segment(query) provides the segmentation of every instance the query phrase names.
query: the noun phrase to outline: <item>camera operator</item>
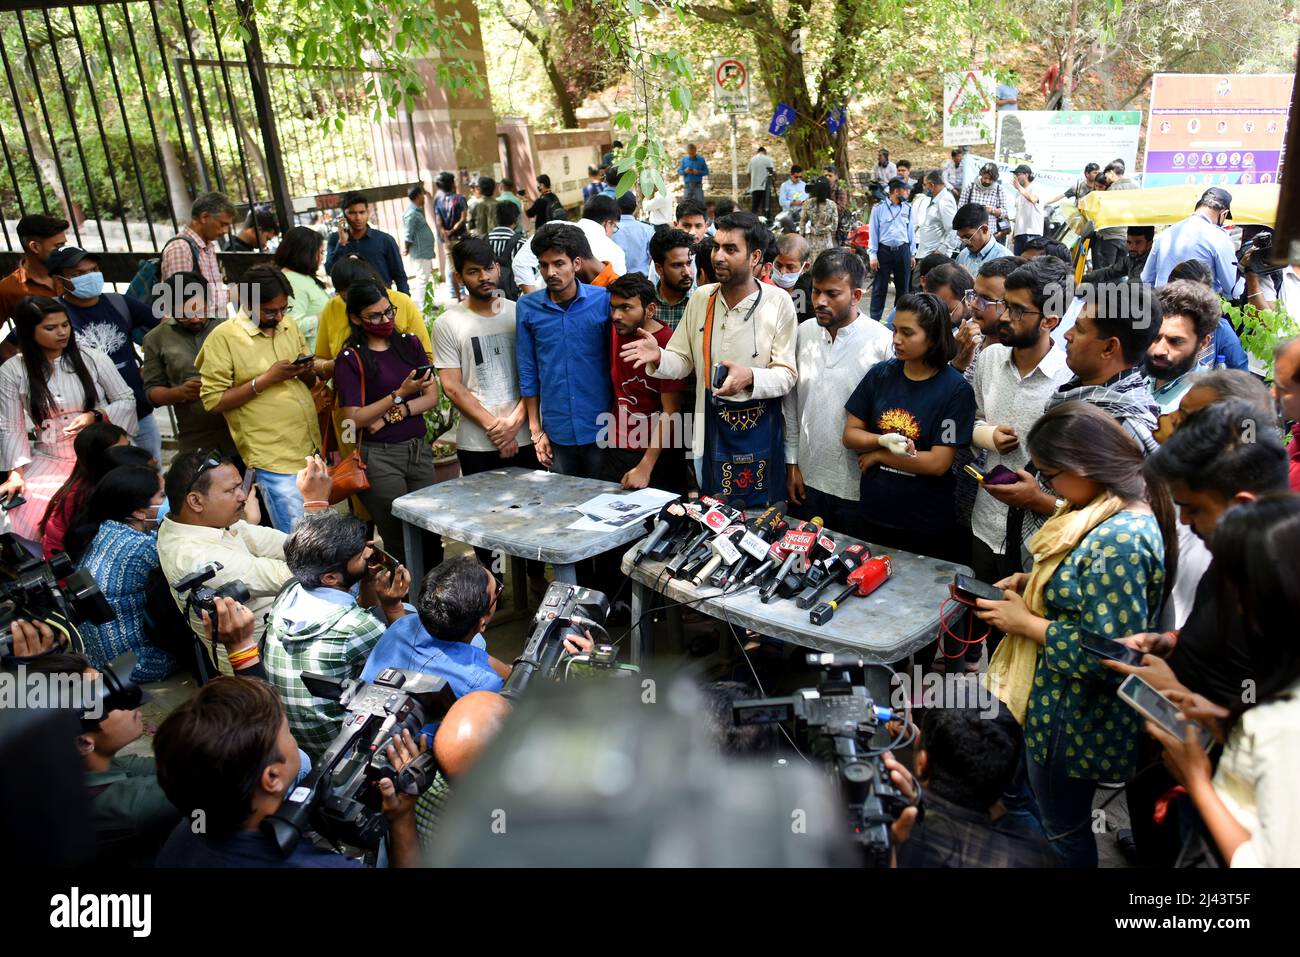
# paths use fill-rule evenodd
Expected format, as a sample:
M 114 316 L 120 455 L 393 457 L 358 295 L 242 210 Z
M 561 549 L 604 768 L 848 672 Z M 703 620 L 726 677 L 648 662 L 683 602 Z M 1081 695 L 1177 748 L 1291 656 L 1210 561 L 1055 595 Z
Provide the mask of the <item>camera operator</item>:
M 408 670 L 445 677 L 459 698 L 478 690 L 499 692 L 512 667 L 489 655 L 481 636 L 494 615 L 500 593 L 500 582 L 471 555 L 445 561 L 425 576 L 417 601 L 418 616 L 407 616 L 394 623 L 374 647 L 360 678 L 371 683 L 387 667 Z M 571 655 L 591 650 L 593 643 L 589 634 L 584 638 L 565 638 L 564 647 Z
M 157 531 L 158 562 L 167 581 L 173 585 L 184 577 L 214 561 L 222 566 L 207 584 L 214 589 L 236 580 L 245 583 L 251 595 L 249 606 L 255 617 L 255 635 L 260 641 L 265 614 L 278 592 L 293 576 L 284 559 L 285 532 L 250 524 L 242 519 L 246 497 L 238 468 L 216 450 L 178 455 L 165 477 L 165 489 L 171 508 Z M 319 456 L 313 455 L 296 479 L 309 511 L 327 508 L 331 484 L 327 468 Z M 204 637 L 202 622 L 192 613 L 189 622 L 196 635 Z M 218 663 L 223 673 L 232 673 L 224 652 L 218 651 Z M 172 596 L 184 614 L 187 600 L 172 588 Z
M 977 708 L 927 708 L 922 716 L 920 739 L 915 748 L 915 780 L 891 752 L 883 756 L 892 782 L 911 803 L 920 798 L 919 809 L 906 808 L 891 829 L 898 867 L 1056 867 L 1060 862 L 1041 835 L 1001 808 L 1000 797 L 1011 786 L 1019 758 L 1020 735 L 1009 712 L 1003 709 L 998 719 L 990 720 Z
M 282 855 L 270 836 L 260 829 L 263 820 L 276 812 L 300 775 L 301 757 L 276 691 L 264 682 L 222 675 L 202 686 L 194 697 L 171 714 L 159 728 L 154 741 L 159 784 L 183 815 L 164 845 L 156 863 L 163 867 L 359 867 L 361 862 L 301 841 L 289 856 Z M 397 792 L 391 778 L 379 782 L 383 812 L 390 822 L 389 845 L 393 867 L 418 867 L 419 855 L 414 816 L 415 796 Z M 388 759 L 398 771 L 428 746 L 423 739 L 418 747 L 408 731 L 387 746 Z
M 98 717 L 83 716 L 75 744 L 86 771 L 84 778 L 92 809 L 95 845 L 94 866 L 151 867 L 160 847 L 181 816 L 158 785 L 154 758 L 141 755 L 119 755 L 121 750 L 144 735 L 140 709 L 101 710 Z M 16 621 L 13 627 L 16 654 L 19 648 L 20 632 L 26 655 L 40 654 L 25 665 L 28 675 L 40 673 L 70 689 L 75 678 L 82 678 L 84 688 L 102 677 L 83 655 L 68 653 L 40 653 L 39 648 L 53 648 L 53 634 L 45 624 Z
M 278 595 L 268 614 L 265 635 L 266 666 L 270 681 L 283 700 L 292 733 L 314 761 L 318 761 L 338 733 L 345 713 L 337 703 L 311 695 L 301 681 L 303 670 L 343 680 L 357 676 L 387 626 L 407 615 L 402 602 L 410 587 L 410 573 L 400 564 L 391 573 L 382 564 L 370 564 L 375 554 L 367 537 L 366 525 L 357 519 L 330 509 L 303 517 L 284 543 L 285 562 L 296 581 Z M 359 598 L 352 595 L 352 588 L 360 584 Z

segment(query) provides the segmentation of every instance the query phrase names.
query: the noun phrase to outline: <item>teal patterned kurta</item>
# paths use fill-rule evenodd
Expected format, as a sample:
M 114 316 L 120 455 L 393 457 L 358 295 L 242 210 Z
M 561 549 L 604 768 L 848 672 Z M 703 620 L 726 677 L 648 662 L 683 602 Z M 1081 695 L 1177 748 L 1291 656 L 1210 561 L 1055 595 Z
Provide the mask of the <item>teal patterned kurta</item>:
M 1063 561 L 1045 588 L 1046 618 L 1050 621 L 1044 646 L 1040 649 L 1025 724 L 1026 751 L 1037 763 L 1046 765 L 1058 727 L 1065 733 L 1050 756 L 1052 761 L 1065 761 L 1068 777 L 1122 783 L 1134 774 L 1139 723 L 1137 714 L 1114 693 L 1124 676 L 1101 665 L 1099 658 L 1082 649 L 1079 639 L 1081 632 L 1103 639 L 1115 639 L 1156 629 L 1164 582 L 1164 545 L 1154 516 L 1126 511 L 1114 515 L 1087 534 L 1076 549 Z

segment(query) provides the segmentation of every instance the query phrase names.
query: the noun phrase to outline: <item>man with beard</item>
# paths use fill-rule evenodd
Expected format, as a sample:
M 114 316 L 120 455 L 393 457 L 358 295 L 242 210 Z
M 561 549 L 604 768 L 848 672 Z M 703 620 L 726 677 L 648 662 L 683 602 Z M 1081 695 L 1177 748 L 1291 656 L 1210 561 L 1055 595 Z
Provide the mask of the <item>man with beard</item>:
M 711 261 L 720 283 L 698 288 L 666 349 L 642 329 L 638 339 L 622 348 L 623 358 L 660 379 L 681 379 L 696 372 L 695 424 L 692 448 L 702 492 L 748 508 L 777 502 L 785 488 L 784 439 L 780 400 L 795 385 L 795 310 L 789 297 L 754 280 L 772 234 L 750 213 L 737 212 L 717 220 Z
M 649 252 L 653 264 L 652 271 L 658 278 L 656 286 L 657 321 L 674 331 L 684 314 L 694 281 L 693 258 L 694 242 L 689 233 L 675 227 L 657 231 L 649 242 Z
M 798 376 L 796 386 L 783 398 L 788 511 L 797 518 L 823 517 L 828 528 L 844 531 L 860 497 L 860 473 L 856 454 L 845 448 L 842 442 L 846 403 L 869 368 L 893 354 L 891 333 L 883 324 L 859 313 L 866 272 L 860 259 L 847 249 L 837 248 L 821 253 L 811 270 L 812 300 L 815 322 L 803 322 L 798 328 L 796 349 Z
M 1208 287 L 1189 280 L 1177 280 L 1162 287 L 1157 291 L 1162 317 L 1159 333 L 1148 349 L 1145 360 L 1145 369 L 1148 375 L 1147 384 L 1164 413 L 1176 409 L 1183 396 L 1193 385 L 1190 373 L 1196 368 L 1199 354 L 1208 347 L 1219 323 L 1220 313 L 1219 299 Z
M 996 341 L 984 348 L 974 374 L 976 409 L 973 446 L 987 451 L 981 470 L 984 474 L 1000 465 L 1015 472 L 1026 468 L 1030 459 L 1023 441 L 1042 414 L 1051 394 L 1069 378 L 1064 351 L 1054 347 L 1051 334 L 1060 316 L 1025 307 L 1059 277 L 1060 270 L 1043 260 L 1022 266 L 1005 277 L 981 276 L 977 280 L 988 294 L 993 284 L 1006 287 L 1002 296 L 980 297 L 986 311 L 994 311 L 987 299 L 1006 297 L 1017 304 L 1003 303 L 992 331 Z M 972 566 L 978 579 L 993 582 L 1021 569 L 1018 541 L 1007 542 L 1008 503 L 992 494 L 999 486 L 981 484 L 972 511 Z M 989 635 L 990 654 L 1001 635 Z M 985 265 L 995 266 L 1008 261 L 1004 258 Z
M 1153 435 L 1158 426 L 1159 407 L 1147 390 L 1140 366 L 1161 320 L 1160 305 L 1151 288 L 1140 282 L 1091 286 L 1084 290 L 1085 301 L 1073 327 L 1066 334 L 1066 364 L 1073 376 L 1049 395 L 1044 412 L 1073 399 L 1092 403 L 1110 414 L 1148 455 L 1158 447 Z M 1053 257 L 1038 257 L 1005 279 L 1008 319 L 1054 317 L 1053 328 L 1071 303 L 1067 266 Z M 1014 542 L 1013 530 L 1019 522 L 1022 542 L 1027 542 L 1061 502 L 1039 478 L 1020 468 L 1017 483 L 983 486 L 990 495 L 1024 514 L 1008 519 L 1008 540 Z
M 654 488 L 679 493 L 685 492 L 685 469 L 683 464 L 681 414 L 687 382 L 683 380 L 660 380 L 634 368 L 621 354 L 622 347 L 635 340 L 642 329 L 652 335 L 661 348 L 668 345 L 674 331 L 657 320 L 656 288 L 640 273 L 627 273 L 609 285 L 611 327 L 611 377 L 614 396 L 613 429 L 605 444 L 606 478 L 628 489 Z

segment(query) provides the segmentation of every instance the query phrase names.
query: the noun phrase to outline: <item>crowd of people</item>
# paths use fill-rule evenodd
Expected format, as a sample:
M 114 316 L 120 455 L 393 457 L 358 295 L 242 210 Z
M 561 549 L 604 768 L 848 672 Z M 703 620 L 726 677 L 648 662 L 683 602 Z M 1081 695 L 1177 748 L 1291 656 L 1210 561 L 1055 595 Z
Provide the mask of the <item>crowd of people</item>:
M 618 188 L 616 153 L 594 168 L 575 222 L 541 176 L 533 199 L 485 176 L 463 197 L 452 174 L 439 175 L 430 226 L 423 186 L 411 190 L 401 241 L 369 225 L 371 205 L 361 193 L 342 197 L 343 224 L 330 237 L 253 212 L 230 243 L 276 253 L 228 285 L 215 253 L 235 211 L 220 193 L 198 197 L 190 224 L 163 250 L 151 303 L 105 291 L 95 255 L 66 245 L 64 221 L 33 215 L 18 223 L 24 254 L 10 308 L 19 355 L 0 365 L 0 462 L 8 528 L 34 556 L 65 552 L 94 576 L 118 618 L 82 628 L 84 655 L 67 654 L 43 624 L 14 624 L 15 655 L 49 674 L 94 675 L 131 650 L 138 682 L 193 668 L 205 682 L 157 731 L 152 760 L 116 756 L 142 733 L 137 713 L 85 720 L 79 737 L 106 856 L 168 865 L 352 866 L 357 860 L 305 844 L 281 859 L 261 826 L 337 735 L 344 712 L 303 685 L 301 672 L 367 680 L 392 667 L 444 676 L 460 698 L 435 736 L 392 743 L 396 768 L 432 746 L 450 778 L 469 765 L 510 710 L 498 694 L 512 667 L 490 654 L 484 635 L 503 589 L 486 552 L 441 561 L 441 541 L 429 541 L 433 570 L 412 588 L 392 500 L 435 481 L 424 416 L 444 395 L 459 412 L 458 455 L 465 476 L 510 465 L 781 510 L 872 543 L 968 566 L 1003 596 L 973 603 L 984 639 L 923 649 L 925 668 L 982 676 L 1001 703 L 995 720 L 956 708 L 925 713 L 911 770 L 889 757 L 895 784 L 927 809 L 895 823 L 900 865 L 1098 863 L 1093 810 L 1099 788 L 1127 787 L 1134 852 L 1147 863 L 1296 864 L 1294 728 L 1300 659 L 1285 639 L 1300 551 L 1300 340 L 1277 346 L 1270 389 L 1251 373 L 1223 299 L 1276 298 L 1236 260 L 1227 190 L 1208 189 L 1183 223 L 1095 237 L 1083 282 L 1076 285 L 1070 251 L 1043 232 L 1043 195 L 1024 166 L 1005 190 L 992 164 L 963 186 L 949 167 L 920 172 L 880 151 L 867 248 L 846 245 L 847 192 L 830 166 L 808 184 L 796 165 L 776 194 L 790 231 L 767 225 L 774 166 L 762 148 L 750 165 L 753 213 L 703 196 L 708 164 L 692 144 L 678 168 L 687 192 L 667 218 Z M 1127 675 L 1138 675 L 1213 735 L 1210 748 L 1143 720 L 1116 692 Z M 414 865 L 426 833 L 416 798 L 385 785 L 392 865 Z M 201 609 L 175 589 L 178 580 L 216 561 L 210 588 L 242 581 L 249 597 Z M 154 408 L 174 409 L 177 453 L 164 472 Z M 455 302 L 425 325 L 435 259 Z M 1127 188 L 1123 168 L 1089 166 L 1079 188 Z M 1087 650 L 1099 642 L 1128 646 L 1141 660 L 1130 665 Z M 336 487 L 352 460 L 365 469 L 361 490 Z M 183 824 L 197 807 L 207 812 L 206 835 Z M 528 564 L 532 591 L 546 589 L 544 566 Z

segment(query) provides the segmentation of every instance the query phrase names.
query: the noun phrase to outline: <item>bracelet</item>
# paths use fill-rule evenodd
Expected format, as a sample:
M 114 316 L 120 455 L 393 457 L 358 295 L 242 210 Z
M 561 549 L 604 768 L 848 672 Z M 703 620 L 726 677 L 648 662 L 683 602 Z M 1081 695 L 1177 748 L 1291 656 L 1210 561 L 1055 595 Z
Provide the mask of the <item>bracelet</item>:
M 253 376 L 255 377 L 249 383 L 254 395 L 260 395 L 260 392 L 257 386 L 257 376 Z
M 312 501 L 308 501 L 304 503 L 304 509 L 319 508 L 326 508 L 330 507 L 328 501 L 322 500 L 314 500 Z
M 260 657 L 260 650 L 256 643 L 246 648 L 235 652 L 228 652 L 228 659 L 232 667 L 238 667 L 249 663 L 256 660 Z

